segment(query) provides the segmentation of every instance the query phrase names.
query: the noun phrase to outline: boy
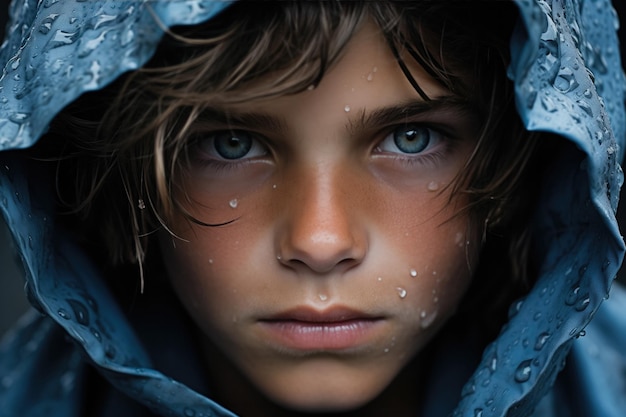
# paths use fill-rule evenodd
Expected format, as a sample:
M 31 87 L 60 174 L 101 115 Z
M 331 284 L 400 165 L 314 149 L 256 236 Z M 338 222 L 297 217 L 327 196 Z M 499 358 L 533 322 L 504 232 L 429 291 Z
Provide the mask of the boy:
M 572 386 L 561 382 L 549 391 L 562 360 L 605 294 L 600 282 L 617 270 L 622 247 L 603 223 L 615 198 L 616 149 L 614 139 L 581 59 L 570 53 L 591 45 L 579 27 L 574 5 L 516 5 L 512 3 L 242 2 L 234 4 L 203 24 L 172 29 L 148 64 L 97 92 L 83 95 L 60 112 L 36 147 L 10 156 L 7 169 L 12 174 L 23 165 L 31 184 L 56 190 L 55 242 L 57 274 L 38 266 L 27 286 L 34 305 L 55 318 L 88 354 L 98 374 L 72 353 L 60 354 L 49 374 L 65 372 L 61 403 L 75 414 L 100 415 L 149 413 L 164 415 L 230 415 L 213 401 L 241 415 L 295 415 L 299 413 L 353 413 L 357 415 L 446 415 L 454 411 L 460 415 L 528 415 L 538 406 L 540 415 L 555 415 L 561 393 Z M 107 39 L 134 45 L 149 44 L 139 22 L 123 34 L 138 33 L 141 40 L 125 39 L 111 29 L 94 38 L 88 31 L 134 19 L 135 9 L 104 2 L 87 22 L 76 50 L 85 58 Z M 107 75 L 103 62 L 94 59 L 81 83 L 85 91 L 97 87 Z M 156 3 L 152 14 L 164 24 L 189 23 L 175 20 L 178 4 Z M 71 32 L 62 30 L 47 42 L 50 56 L 71 43 Z M 51 326 L 41 317 L 20 333 L 13 346 L 35 338 L 35 326 Z M 19 409 L 12 380 L 3 397 L 7 410 Z M 102 281 L 78 256 L 77 243 L 106 278 Z M 539 57 L 536 66 L 522 59 L 531 49 Z M 565 140 L 571 140 L 591 156 L 590 163 Z M 518 15 L 527 20 L 525 30 L 513 31 Z M 215 5 L 189 2 L 195 12 Z M 586 128 L 571 130 L 565 115 Z M 41 173 L 54 175 L 55 185 L 38 178 Z M 564 185 L 569 189 L 554 199 L 553 190 Z M 584 262 L 582 251 L 603 261 Z M 139 277 L 139 296 L 128 284 Z M 624 403 L 617 393 L 607 404 Z M 603 77 L 604 88 L 618 79 Z M 507 42 L 517 36 L 510 56 Z M 120 397 L 108 383 L 132 398 Z M 583 190 L 568 188 L 575 180 Z M 506 78 L 509 67 L 516 84 Z M 564 258 L 575 251 L 576 262 Z

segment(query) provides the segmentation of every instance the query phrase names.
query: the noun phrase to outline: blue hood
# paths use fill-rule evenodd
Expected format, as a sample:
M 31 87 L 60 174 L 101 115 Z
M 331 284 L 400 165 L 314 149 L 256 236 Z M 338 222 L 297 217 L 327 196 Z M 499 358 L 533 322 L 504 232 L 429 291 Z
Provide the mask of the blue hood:
M 553 166 L 543 183 L 533 225 L 541 268 L 536 284 L 525 298 L 512 305 L 510 319 L 496 340 L 485 349 L 481 361 L 464 388 L 454 416 L 531 416 L 566 416 L 558 401 L 564 390 L 577 389 L 576 400 L 580 415 L 615 417 L 626 415 L 626 297 L 615 287 L 608 302 L 611 285 L 623 258 L 624 246 L 614 215 L 622 182 L 621 162 L 626 131 L 624 106 L 626 82 L 621 68 L 616 36 L 617 18 L 608 0 L 517 0 L 521 16 L 511 41 L 512 62 L 508 72 L 515 85 L 518 111 L 528 130 L 551 132 L 568 140 L 571 146 L 553 159 Z M 57 232 L 52 211 L 54 197 L 35 167 L 10 152 L 0 163 L 0 209 L 11 229 L 26 272 L 26 291 L 32 305 L 42 314 L 31 314 L 0 346 L 0 416 L 76 416 L 80 390 L 78 366 L 85 356 L 117 388 L 162 416 L 231 416 L 229 412 L 187 386 L 154 369 L 148 354 L 97 270 L 79 247 L 65 234 Z M 142 66 L 152 55 L 166 26 L 200 23 L 217 14 L 228 3 L 205 0 L 104 1 L 100 0 L 13 0 L 7 38 L 0 51 L 0 150 L 24 149 L 37 141 L 57 113 L 82 93 L 102 88 L 122 73 Z M 50 345 L 58 342 L 60 328 L 80 347 L 50 354 Z M 556 380 L 567 356 L 570 381 L 561 386 Z M 444 405 L 437 404 L 435 392 L 430 408 L 435 416 Z

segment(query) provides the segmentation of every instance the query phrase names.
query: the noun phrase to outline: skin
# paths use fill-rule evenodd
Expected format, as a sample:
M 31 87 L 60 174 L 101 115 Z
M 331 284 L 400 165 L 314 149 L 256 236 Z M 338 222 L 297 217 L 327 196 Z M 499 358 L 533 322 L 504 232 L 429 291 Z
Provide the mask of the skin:
M 418 65 L 407 59 L 412 75 L 433 102 L 425 103 L 407 81 L 376 27 L 366 23 L 347 45 L 344 55 L 316 88 L 293 95 L 219 109 L 230 114 L 231 126 L 209 119 L 198 127 L 189 170 L 181 177 L 189 212 L 200 221 L 213 224 L 233 221 L 221 227 L 208 227 L 189 222 L 182 214 L 169 222 L 176 237 L 163 230 L 159 241 L 172 285 L 206 340 L 207 362 L 218 400 L 242 415 L 286 415 L 303 411 L 320 413 L 358 410 L 360 415 L 376 415 L 376 410 L 395 404 L 396 416 L 416 410 L 413 376 L 419 374 L 420 362 L 413 361 L 456 309 L 468 287 L 480 248 L 467 211 L 459 212 L 467 202 L 463 195 L 451 196 L 450 184 L 461 170 L 474 147 L 477 121 L 465 107 L 451 104 L 450 93 L 428 76 Z M 367 317 L 364 331 L 345 347 L 324 340 L 312 348 L 294 346 L 279 335 L 270 318 L 295 308 L 325 314 L 340 306 Z M 251 136 L 254 146 L 241 158 L 226 160 L 214 149 L 225 129 L 230 136 Z M 393 135 L 418 129 L 428 146 L 417 153 L 405 153 L 396 147 Z M 394 118 L 378 118 L 388 107 L 396 109 Z

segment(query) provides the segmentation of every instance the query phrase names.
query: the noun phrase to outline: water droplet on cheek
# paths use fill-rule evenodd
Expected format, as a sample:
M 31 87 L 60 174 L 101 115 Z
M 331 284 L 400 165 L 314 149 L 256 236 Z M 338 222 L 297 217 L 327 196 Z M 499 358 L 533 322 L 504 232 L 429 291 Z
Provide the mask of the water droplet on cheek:
M 233 199 L 229 201 L 229 206 L 234 209 L 235 207 L 236 209 L 238 205 L 238 201 L 237 199 Z
M 350 105 L 345 105 L 344 110 L 347 114 L 348 111 L 349 113 L 351 109 Z
M 425 311 L 420 312 L 420 326 L 423 330 L 431 326 L 434 322 L 437 317 L 438 313 L 436 310 L 429 314 Z
M 377 281 L 380 282 L 384 281 L 383 280 L 383 278 L 379 276 L 378 278 L 377 276 Z
M 407 291 L 405 289 L 401 287 L 397 287 L 396 289 L 400 298 L 403 299 L 406 297 L 407 293 Z
M 327 295 L 323 294 L 319 294 L 319 299 L 322 301 L 327 301 L 328 297 Z
M 429 191 L 437 191 L 439 188 L 439 184 L 437 182 L 431 181 L 428 185 L 428 187 L 427 187 Z
M 410 272 L 410 276 L 413 277 L 417 277 L 418 273 L 415 269 L 411 269 Z

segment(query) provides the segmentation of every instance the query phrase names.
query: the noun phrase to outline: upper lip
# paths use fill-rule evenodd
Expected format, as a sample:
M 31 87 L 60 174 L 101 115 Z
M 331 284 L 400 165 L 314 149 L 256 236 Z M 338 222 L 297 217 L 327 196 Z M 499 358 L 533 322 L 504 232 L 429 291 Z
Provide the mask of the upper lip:
M 286 310 L 262 319 L 261 321 L 297 321 L 315 323 L 334 323 L 355 320 L 373 320 L 383 318 L 380 316 L 374 315 L 345 307 L 337 306 L 319 310 L 309 307 L 298 307 Z

